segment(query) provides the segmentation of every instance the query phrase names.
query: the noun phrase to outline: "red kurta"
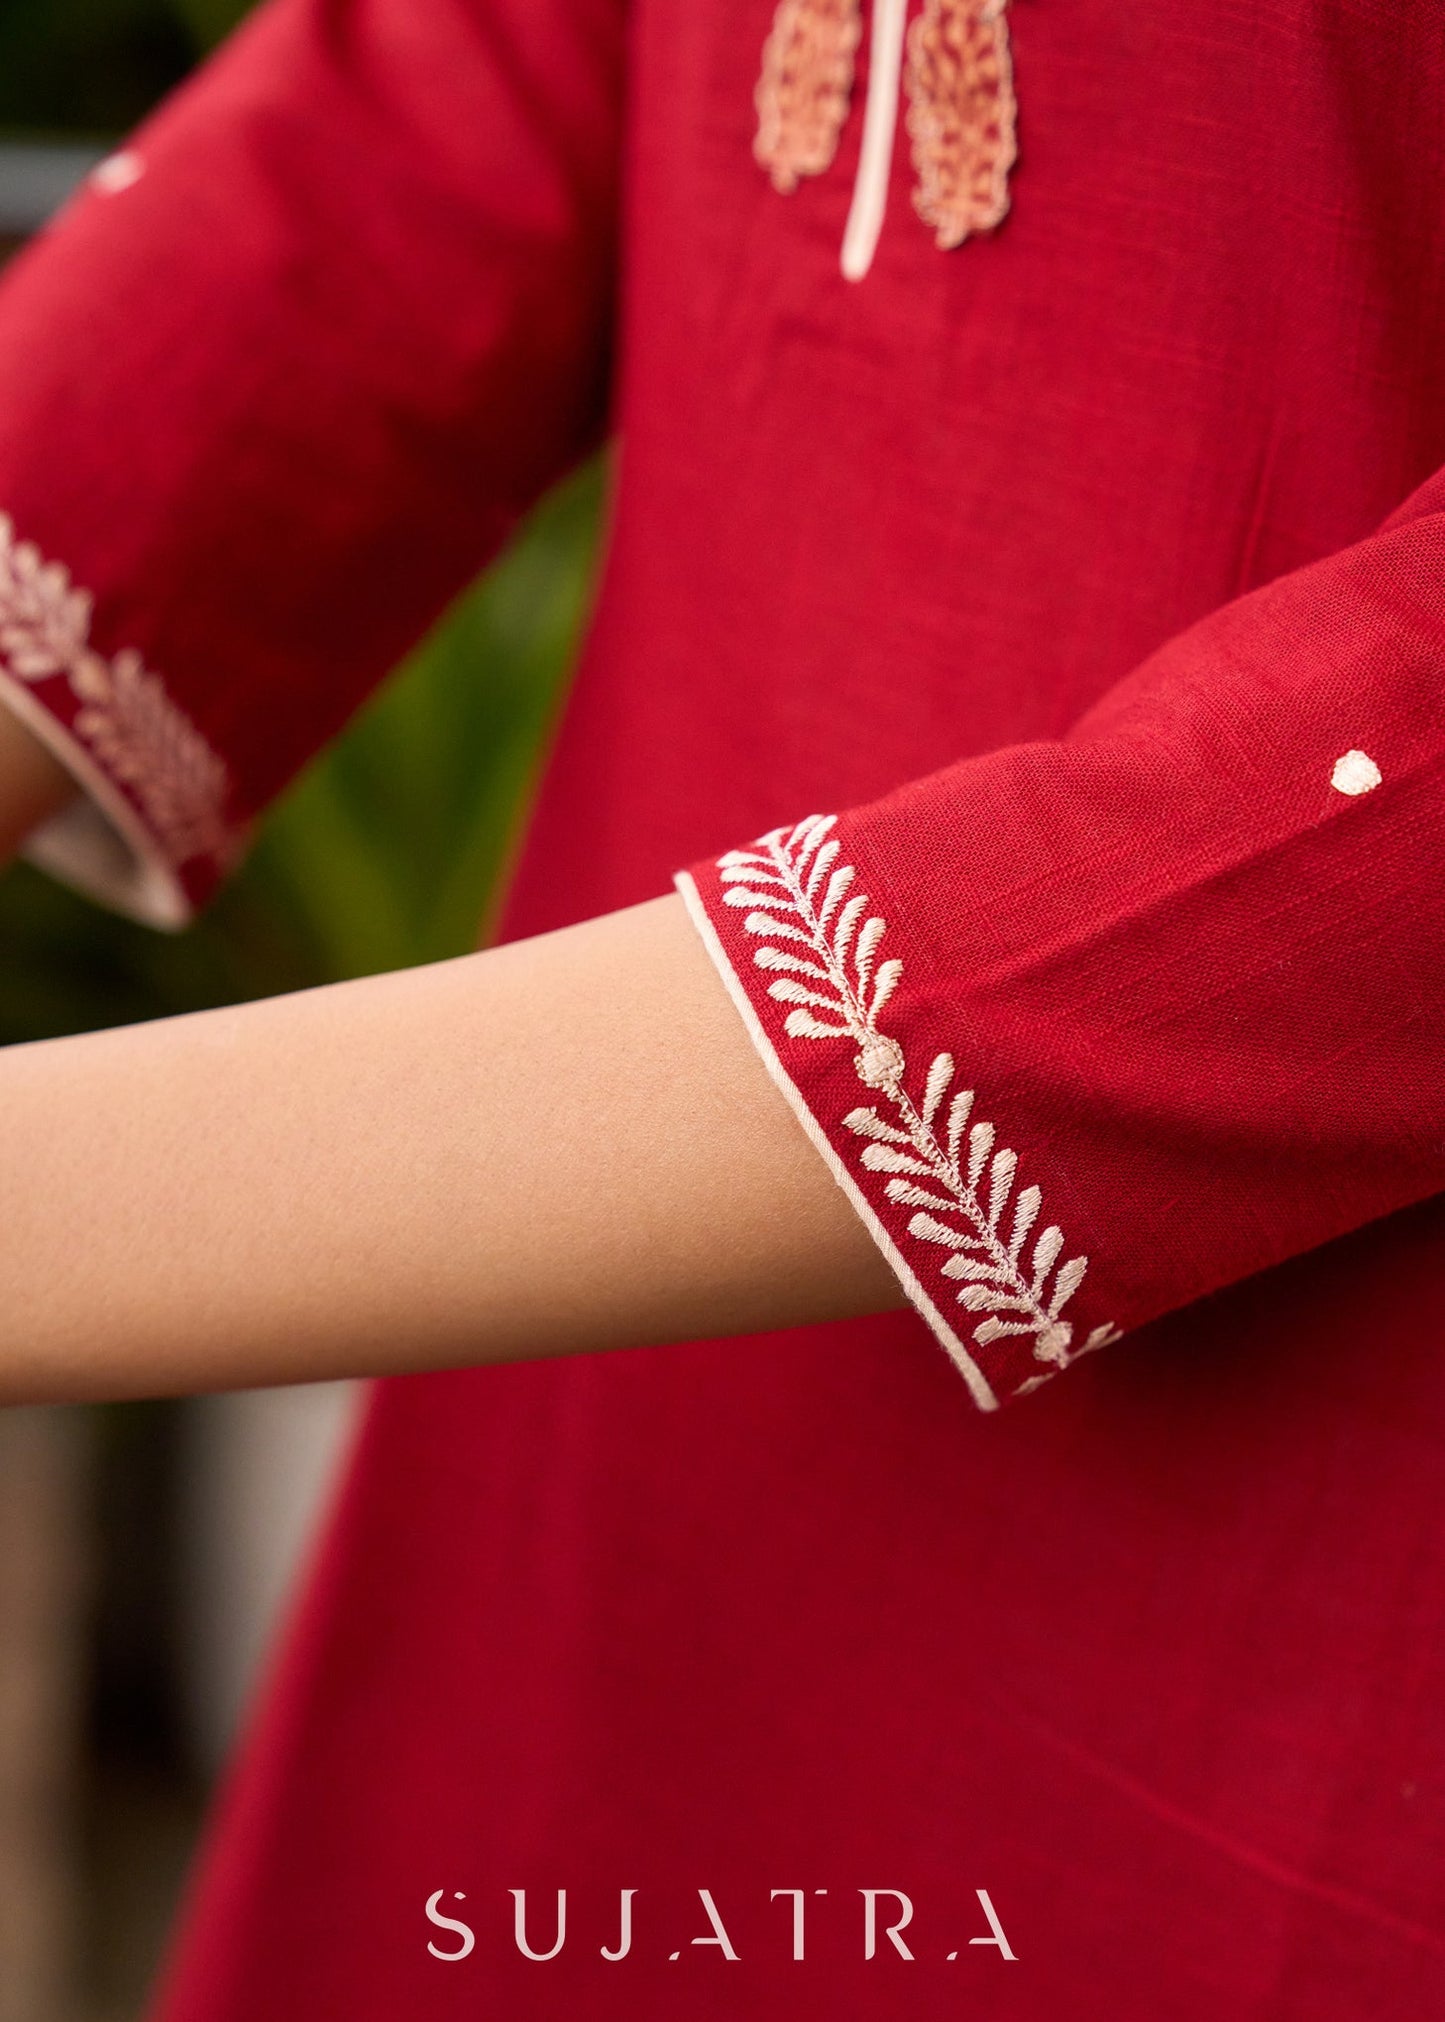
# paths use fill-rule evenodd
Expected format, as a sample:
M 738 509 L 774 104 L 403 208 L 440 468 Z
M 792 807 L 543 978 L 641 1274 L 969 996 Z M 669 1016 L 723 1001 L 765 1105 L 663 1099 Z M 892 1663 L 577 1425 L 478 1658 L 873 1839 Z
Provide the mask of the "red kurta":
M 1435 1311 L 1445 1178 L 1445 478 L 1445 24 L 1406 0 L 1042 0 L 926 0 L 902 75 L 912 114 L 886 151 L 896 6 L 879 0 L 852 77 L 847 0 L 788 0 L 764 65 L 771 1 L 276 0 L 8 279 L 0 308 L 0 629 L 11 696 L 93 788 L 34 850 L 114 903 L 179 920 L 235 861 L 250 821 L 601 423 L 614 271 L 623 303 L 612 401 L 623 447 L 599 605 L 505 920 L 521 936 L 665 891 L 674 873 L 770 1068 L 915 1298 L 917 1316 L 382 1384 L 315 1574 L 218 1816 L 158 2011 L 164 2022 L 343 2017 L 1055 2017 L 1334 2022 L 1433 2013 L 1445 1999 L 1445 1331 Z M 869 142 L 888 200 L 872 261 L 840 257 L 875 75 Z M 545 1964 L 517 1952 L 511 1891 L 526 1888 L 530 1945 L 549 1950 L 566 1888 L 567 1943 Z M 615 1960 L 620 1889 L 636 1889 L 632 1950 Z

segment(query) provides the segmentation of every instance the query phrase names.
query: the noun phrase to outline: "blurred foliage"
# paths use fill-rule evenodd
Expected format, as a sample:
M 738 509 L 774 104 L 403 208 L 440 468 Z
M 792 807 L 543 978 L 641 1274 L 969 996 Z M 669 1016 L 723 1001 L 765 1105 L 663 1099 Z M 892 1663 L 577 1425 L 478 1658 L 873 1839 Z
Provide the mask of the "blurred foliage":
M 169 11 L 184 22 L 198 47 L 209 48 L 221 40 L 249 10 L 253 0 L 171 0 Z
M 199 54 L 213 46 L 247 13 L 252 0 L 0 0 L 0 127 L 12 133 L 113 137 L 125 133 L 165 91 L 183 78 Z
M 179 9 L 163 0 L 0 0 L 0 127 L 19 132 L 108 136 L 126 131 L 162 93 L 183 76 L 198 54 L 198 40 Z
M 297 920 L 329 975 L 350 975 L 449 956 L 473 947 L 511 848 L 527 788 L 559 694 L 586 602 L 602 482 L 600 464 L 583 471 L 545 500 L 517 541 L 344 734 L 272 812 L 252 858 L 255 884 Z
M 0 876 L 0 1043 L 128 1022 L 462 953 L 473 945 L 496 891 L 561 686 L 586 597 L 601 486 L 600 468 L 582 471 L 543 504 L 504 556 L 265 816 L 249 857 L 196 925 L 175 937 L 108 914 L 22 863 Z M 247 10 L 245 0 L 0 0 L 0 128 L 19 133 L 111 139 L 121 134 Z

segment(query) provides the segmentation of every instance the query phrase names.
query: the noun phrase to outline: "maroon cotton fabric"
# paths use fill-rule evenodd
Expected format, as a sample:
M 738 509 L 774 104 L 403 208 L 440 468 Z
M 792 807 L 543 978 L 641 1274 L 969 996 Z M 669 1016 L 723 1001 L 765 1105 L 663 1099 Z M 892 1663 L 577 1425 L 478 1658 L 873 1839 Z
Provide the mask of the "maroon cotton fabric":
M 9 681 L 55 730 L 105 772 L 179 912 L 223 875 L 249 819 L 332 730 L 526 501 L 596 434 L 615 264 L 622 308 L 611 394 L 622 446 L 599 603 L 504 921 L 517 937 L 657 894 L 688 866 L 701 922 L 787 1092 L 918 1289 L 924 1314 L 381 1384 L 310 1583 L 219 1810 L 157 2010 L 163 2022 L 330 2016 L 1055 2017 L 1331 2022 L 1432 2012 L 1445 1997 L 1445 1328 L 1437 1314 L 1445 1119 L 1441 804 L 1445 413 L 1445 24 L 1403 0 L 1021 0 L 1010 12 L 1022 148 L 1002 228 L 942 253 L 912 212 L 901 143 L 873 271 L 839 276 L 867 61 L 832 168 L 783 197 L 750 157 L 768 6 L 573 0 L 281 0 L 135 144 L 147 172 L 123 195 L 90 194 L 8 282 L 0 315 L 0 499 L 30 555 L 27 611 L 61 608 L 58 562 L 96 599 L 43 654 L 27 617 Z M 902 961 L 876 1034 L 788 1032 L 783 979 L 718 860 L 770 833 L 856 874 L 880 965 Z M 996 1156 L 1004 1250 L 1035 1187 L 1024 1265 L 1051 1226 L 1041 1308 L 1021 1330 L 979 1340 L 1004 1281 L 941 1268 L 996 1257 L 913 1226 L 967 1227 L 945 1179 L 882 1162 L 902 1091 L 941 1144 L 959 1091 L 994 1129 L 973 1191 L 986 1219 Z M 224 831 L 214 848 L 157 815 L 188 725 L 226 768 L 179 767 Z M 864 1889 L 908 1892 L 912 1958 L 861 1945 Z M 164 688 L 149 743 L 106 689 L 129 649 Z M 566 1887 L 568 1942 L 545 1964 L 516 1951 L 511 1890 L 526 1888 L 536 1949 Z M 1015 1409 L 979 1414 L 1070 1360 L 1106 1325 L 1129 1331 Z M 423 1907 L 437 1890 L 478 1941 L 455 1962 Z M 611 1963 L 623 1888 L 637 1888 L 633 1952 Z M 1362 796 L 1331 784 L 1351 751 L 1381 775 Z M 791 1958 L 790 1890 L 808 1890 L 807 1958 Z M 984 1888 L 1017 1957 L 984 1945 Z M 739 1957 L 707 1944 L 706 1888 Z

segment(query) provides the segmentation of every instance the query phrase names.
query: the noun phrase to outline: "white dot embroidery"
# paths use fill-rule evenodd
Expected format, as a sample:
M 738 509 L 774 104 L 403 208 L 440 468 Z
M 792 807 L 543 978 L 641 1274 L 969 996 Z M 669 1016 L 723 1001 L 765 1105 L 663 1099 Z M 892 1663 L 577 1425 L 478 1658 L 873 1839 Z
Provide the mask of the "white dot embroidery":
M 1362 750 L 1350 749 L 1335 762 L 1331 777 L 1331 784 L 1334 789 L 1348 796 L 1363 795 L 1381 784 L 1382 776 L 1377 764 Z
M 90 181 L 101 194 L 114 195 L 127 190 L 140 180 L 145 171 L 145 163 L 136 152 L 125 150 L 107 157 L 99 163 L 91 173 Z

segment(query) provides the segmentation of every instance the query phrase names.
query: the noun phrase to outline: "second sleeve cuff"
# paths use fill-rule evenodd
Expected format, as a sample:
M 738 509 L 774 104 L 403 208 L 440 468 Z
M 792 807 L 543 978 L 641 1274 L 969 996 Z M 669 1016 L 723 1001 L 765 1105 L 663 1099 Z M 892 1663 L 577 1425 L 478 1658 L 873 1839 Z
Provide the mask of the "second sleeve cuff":
M 677 873 L 675 883 L 766 1066 L 918 1309 L 984 1410 L 1034 1390 L 1079 1357 L 1117 1337 L 1113 1324 L 1075 1309 L 1088 1264 L 1049 1216 L 1035 1161 L 1009 1147 L 1006 1121 L 991 1118 L 986 1090 L 970 1085 L 952 1051 L 953 1035 L 928 1030 L 909 1014 L 907 928 L 876 911 L 834 817 L 818 814 Z

